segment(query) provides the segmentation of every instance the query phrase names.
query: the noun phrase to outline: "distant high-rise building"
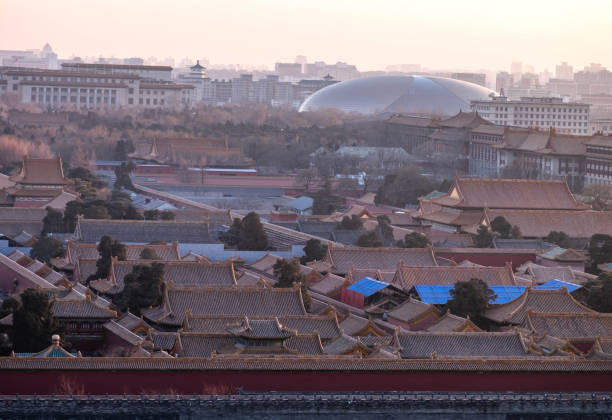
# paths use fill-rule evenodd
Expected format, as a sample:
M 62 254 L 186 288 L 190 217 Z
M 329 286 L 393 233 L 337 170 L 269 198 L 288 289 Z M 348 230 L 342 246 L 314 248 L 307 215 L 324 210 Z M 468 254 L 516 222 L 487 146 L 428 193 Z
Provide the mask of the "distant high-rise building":
M 297 55 L 295 58 L 295 63 L 300 63 L 298 64 L 305 65 L 307 62 L 307 57 L 303 55 Z
M 597 73 L 607 69 L 599 63 L 590 63 L 590 65 L 589 66 L 585 66 L 584 71 L 590 73 Z
M 298 63 L 275 63 L 275 71 L 279 77 L 300 77 L 302 74 L 302 64 Z
M 451 78 L 477 84 L 482 86 L 486 86 L 486 75 L 483 73 L 452 73 Z
M 513 74 L 522 74 L 523 72 L 523 63 L 521 62 L 513 62 L 511 63 L 510 72 Z
M 570 65 L 566 62 L 562 62 L 561 64 L 556 66 L 555 75 L 556 79 L 568 80 L 572 80 L 573 78 L 573 66 Z
M 501 93 L 502 89 L 506 91 L 512 87 L 513 85 L 513 77 L 510 73 L 506 72 L 499 72 L 496 76 L 496 82 L 495 89 L 496 91 Z

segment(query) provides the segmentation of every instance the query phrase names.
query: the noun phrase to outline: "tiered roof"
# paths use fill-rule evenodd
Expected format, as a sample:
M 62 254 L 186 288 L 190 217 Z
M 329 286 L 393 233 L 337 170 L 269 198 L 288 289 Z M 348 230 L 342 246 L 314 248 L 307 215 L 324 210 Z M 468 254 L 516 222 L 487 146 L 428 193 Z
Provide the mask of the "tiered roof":
M 167 285 L 161 307 L 145 311 L 144 316 L 153 322 L 163 324 L 178 326 L 182 324 L 188 311 L 195 315 L 263 316 L 306 315 L 302 300 L 300 288 L 237 287 L 184 287 Z
M 11 177 L 13 181 L 19 184 L 28 185 L 47 185 L 60 186 L 67 185 L 68 183 L 64 176 L 61 158 L 59 157 L 51 159 L 30 158 L 25 156 L 23 160 L 22 167 L 18 175 Z
M 407 267 L 401 263 L 392 284 L 406 291 L 411 290 L 416 284 L 433 285 L 453 285 L 460 281 L 468 281 L 473 278 L 480 279 L 489 285 L 517 285 L 512 268 L 509 264 L 504 267 L 473 267 L 467 266 L 427 267 Z
M 527 312 L 529 310 L 536 312 L 559 313 L 575 314 L 594 313 L 596 312 L 583 305 L 573 298 L 565 288 L 558 290 L 537 290 L 528 288 L 519 298 L 504 304 L 494 305 L 484 313 L 484 317 L 489 319 L 498 323 L 505 323 L 517 325 L 524 325 Z
M 491 179 L 461 178 L 457 177 L 448 194 L 444 196 L 433 198 L 430 202 L 443 206 L 454 207 L 466 209 L 504 209 L 557 210 L 584 210 L 589 208 L 587 205 L 577 202 L 570 191 L 566 181 L 503 179 Z

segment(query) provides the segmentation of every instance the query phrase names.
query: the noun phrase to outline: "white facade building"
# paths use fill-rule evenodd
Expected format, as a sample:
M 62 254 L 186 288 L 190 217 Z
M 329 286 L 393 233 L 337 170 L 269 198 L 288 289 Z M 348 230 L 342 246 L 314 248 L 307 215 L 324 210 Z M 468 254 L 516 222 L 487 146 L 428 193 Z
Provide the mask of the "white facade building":
M 487 100 L 471 101 L 471 108 L 483 118 L 496 124 L 505 126 L 528 127 L 544 130 L 554 129 L 554 132 L 577 135 L 589 135 L 589 104 L 570 102 L 565 102 L 560 98 L 546 97 L 540 98 L 524 97 L 519 100 L 511 100 L 504 96 L 500 96 Z
M 183 84 L 146 80 L 135 74 L 121 73 L 101 73 L 58 70 L 10 69 L 0 70 L 0 85 L 6 84 L 6 94 L 13 94 L 24 104 L 35 104 L 45 108 L 58 109 L 89 109 L 104 108 L 108 109 L 131 108 L 169 108 L 173 109 L 191 106 L 194 102 L 194 86 L 189 84 Z

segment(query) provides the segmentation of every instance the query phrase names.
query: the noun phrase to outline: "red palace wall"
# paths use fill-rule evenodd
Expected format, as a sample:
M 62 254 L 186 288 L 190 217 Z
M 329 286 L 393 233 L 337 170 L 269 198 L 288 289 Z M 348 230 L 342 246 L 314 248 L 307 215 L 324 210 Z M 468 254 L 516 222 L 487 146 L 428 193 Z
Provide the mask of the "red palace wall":
M 338 392 L 359 391 L 416 391 L 505 392 L 612 392 L 612 374 L 582 373 L 487 373 L 437 372 L 425 373 L 403 372 L 375 372 L 326 371 L 322 372 L 306 371 L 94 371 L 46 371 L 35 371 L 0 371 L 0 394 L 6 395 L 47 394 L 57 393 L 68 385 L 70 389 L 81 389 L 88 394 L 131 394 L 154 393 L 205 394 L 215 390 L 235 390 L 239 388 L 247 392 L 286 391 L 334 391 Z

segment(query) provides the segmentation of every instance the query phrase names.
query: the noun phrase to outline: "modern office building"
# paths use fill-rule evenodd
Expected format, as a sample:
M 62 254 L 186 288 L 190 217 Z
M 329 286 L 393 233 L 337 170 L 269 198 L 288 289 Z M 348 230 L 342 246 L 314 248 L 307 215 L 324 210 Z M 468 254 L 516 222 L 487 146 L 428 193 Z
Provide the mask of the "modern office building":
M 109 109 L 132 108 L 168 108 L 173 109 L 191 106 L 194 102 L 194 86 L 190 84 L 183 84 L 145 79 L 135 73 L 121 72 L 103 72 L 67 70 L 11 69 L 0 69 L 0 84 L 6 81 L 6 93 L 16 95 L 20 102 L 25 104 L 29 103 L 52 109 L 93 109 L 102 108 Z
M 554 129 L 555 132 L 578 135 L 585 135 L 589 133 L 589 104 L 574 102 L 564 102 L 562 98 L 546 97 L 523 97 L 519 100 L 511 100 L 505 96 L 497 96 L 487 100 L 471 100 L 471 109 L 477 112 L 485 119 L 496 124 L 504 126 L 529 127 L 545 130 Z

